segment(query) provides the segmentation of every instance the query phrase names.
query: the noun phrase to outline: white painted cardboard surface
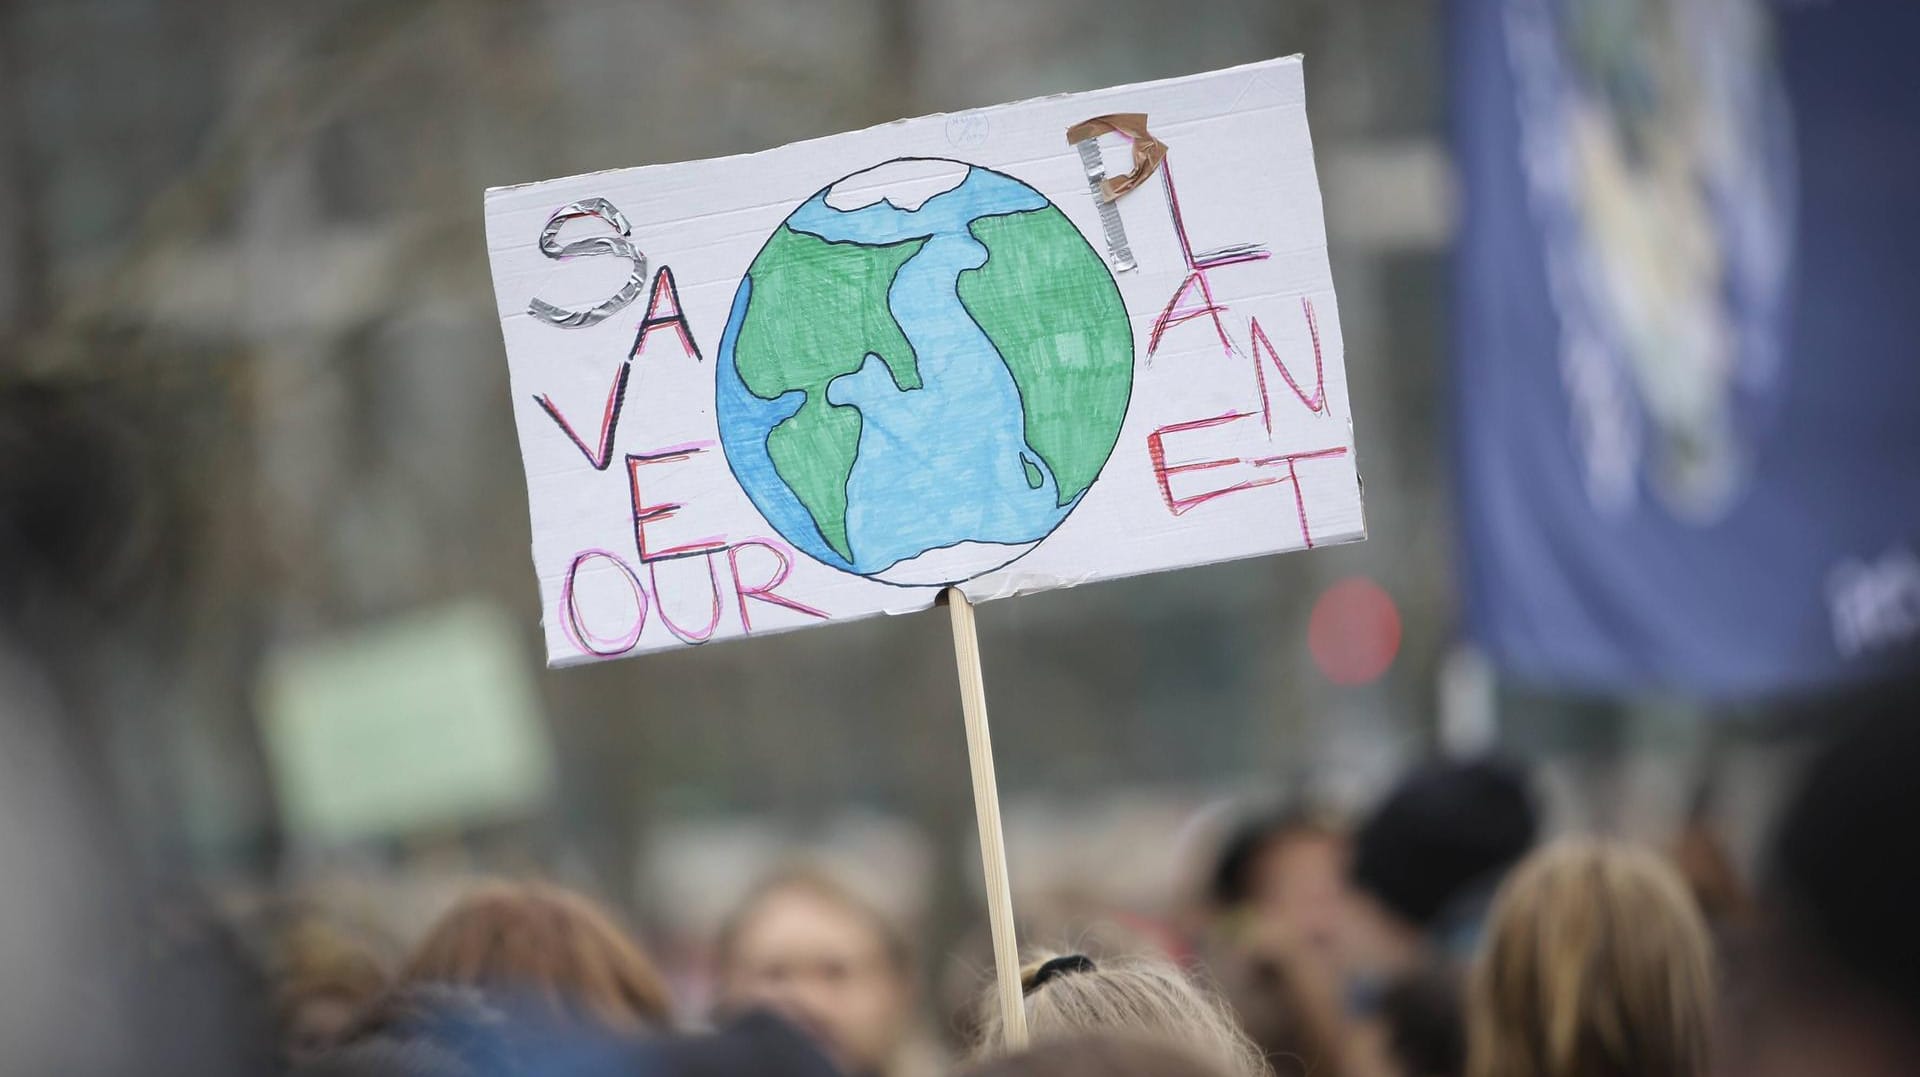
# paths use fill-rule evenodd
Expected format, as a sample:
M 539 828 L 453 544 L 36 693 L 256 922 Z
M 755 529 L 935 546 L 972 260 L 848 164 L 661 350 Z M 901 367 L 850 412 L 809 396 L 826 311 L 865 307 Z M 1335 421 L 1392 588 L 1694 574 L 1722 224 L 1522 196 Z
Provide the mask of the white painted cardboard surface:
M 563 665 L 929 607 L 940 588 L 883 583 L 811 556 L 763 514 L 736 478 L 715 411 L 724 334 L 749 265 L 790 213 L 838 179 L 897 158 L 943 158 L 1012 176 L 1059 208 L 1104 262 L 1108 249 L 1082 163 L 1064 132 L 1090 116 L 1138 111 L 1169 149 L 1166 168 L 1116 203 L 1138 268 L 1112 274 L 1133 335 L 1132 388 L 1112 454 L 1062 522 L 1021 557 L 960 584 L 975 602 L 1140 573 L 1364 539 L 1364 524 L 1342 350 L 1298 57 L 1183 78 L 914 119 L 730 158 L 618 170 L 487 191 L 486 228 L 528 485 L 549 664 Z M 538 247 L 543 227 L 563 205 L 606 198 L 631 222 L 631 241 L 648 257 L 648 291 L 601 323 L 562 329 L 527 314 L 534 297 L 564 308 L 587 308 L 616 293 L 633 267 L 625 257 L 548 258 Z M 894 182 L 886 192 L 908 205 L 953 182 L 932 165 L 926 183 Z M 1111 134 L 1099 140 L 1109 175 L 1131 168 L 1127 142 Z M 569 223 L 558 242 L 614 234 L 602 220 Z M 1216 252 L 1245 243 L 1269 253 L 1251 261 Z M 829 202 L 862 202 L 857 181 L 840 187 Z M 613 421 L 608 398 L 625 366 L 628 378 Z M 651 314 L 660 319 L 634 355 L 636 331 Z M 590 462 L 611 425 L 607 468 Z M 580 440 L 578 444 L 538 400 L 544 396 Z M 643 559 L 636 527 L 636 486 L 647 552 Z M 682 323 L 699 355 L 682 344 Z

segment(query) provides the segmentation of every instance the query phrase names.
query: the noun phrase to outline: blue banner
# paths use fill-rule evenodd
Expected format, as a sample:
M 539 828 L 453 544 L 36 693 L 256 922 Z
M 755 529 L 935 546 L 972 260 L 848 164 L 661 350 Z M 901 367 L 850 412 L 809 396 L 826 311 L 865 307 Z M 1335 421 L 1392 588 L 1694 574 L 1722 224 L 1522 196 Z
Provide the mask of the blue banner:
M 1753 697 L 1884 672 L 1920 656 L 1920 72 L 1920 4 L 1904 0 L 1453 0 L 1450 9 L 1451 133 L 1462 184 L 1455 268 L 1454 410 L 1468 631 L 1507 673 L 1536 684 L 1611 692 L 1669 688 L 1717 698 Z

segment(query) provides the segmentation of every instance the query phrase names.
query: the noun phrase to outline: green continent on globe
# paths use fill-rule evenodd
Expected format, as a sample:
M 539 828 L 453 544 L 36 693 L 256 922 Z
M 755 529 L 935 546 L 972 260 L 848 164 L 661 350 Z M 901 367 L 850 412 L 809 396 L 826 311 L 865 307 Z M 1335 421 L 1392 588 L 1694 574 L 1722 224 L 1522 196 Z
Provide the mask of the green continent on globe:
M 1074 226 L 1055 206 L 974 219 L 968 229 L 990 252 L 986 265 L 959 274 L 958 290 L 961 301 L 1001 355 L 1020 390 L 1027 443 L 1047 462 L 1056 480 L 1058 505 L 1067 506 L 1093 483 L 1115 445 L 1131 391 L 1132 333 L 1118 288 L 1103 263 Z
M 806 395 L 800 410 L 776 425 L 767 437 L 767 450 L 776 472 L 810 514 L 826 542 L 848 562 L 855 560 L 846 531 L 847 486 L 857 453 L 862 421 L 857 408 L 829 404 L 825 390 L 834 378 L 857 371 L 871 353 L 885 363 L 901 390 L 921 387 L 915 354 L 888 306 L 888 289 L 899 267 L 922 249 L 927 237 L 884 245 L 829 241 L 781 225 L 749 268 L 749 304 L 735 343 L 735 364 L 741 380 L 754 395 L 770 401 L 797 389 Z

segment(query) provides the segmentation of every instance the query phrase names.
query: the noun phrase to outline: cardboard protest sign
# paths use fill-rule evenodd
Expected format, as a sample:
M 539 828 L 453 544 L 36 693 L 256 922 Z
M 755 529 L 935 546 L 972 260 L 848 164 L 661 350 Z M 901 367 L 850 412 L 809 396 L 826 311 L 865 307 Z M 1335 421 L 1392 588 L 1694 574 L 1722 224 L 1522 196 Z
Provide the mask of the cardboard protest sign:
M 1364 529 L 1338 322 L 1297 57 L 1189 77 L 904 121 L 737 157 L 626 169 L 488 191 L 488 241 L 527 477 L 550 664 L 560 665 L 926 607 L 950 584 L 976 601 L 1109 578 L 1360 539 Z

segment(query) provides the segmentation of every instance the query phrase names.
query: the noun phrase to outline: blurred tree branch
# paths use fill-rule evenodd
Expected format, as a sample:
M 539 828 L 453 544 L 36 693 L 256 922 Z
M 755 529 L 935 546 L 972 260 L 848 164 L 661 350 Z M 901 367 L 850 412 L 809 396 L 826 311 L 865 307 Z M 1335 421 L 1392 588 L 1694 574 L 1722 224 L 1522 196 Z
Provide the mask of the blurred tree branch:
M 259 93 L 244 97 L 211 131 L 191 167 L 172 179 L 146 206 L 129 238 L 93 286 L 60 296 L 49 295 L 46 240 L 32 232 L 19 244 L 23 278 L 32 282 L 38 315 L 20 350 L 18 369 L 49 371 L 84 363 L 87 356 L 75 353 L 80 326 L 116 321 L 139 304 L 141 284 L 163 254 L 210 232 L 222 212 L 241 196 L 250 177 L 278 155 L 310 139 L 319 128 L 342 114 L 396 65 L 417 50 L 436 10 L 454 8 L 448 0 L 362 0 L 310 31 L 294 52 L 301 59 Z M 31 225 L 40 209 L 30 144 L 10 156 L 26 181 L 14 179 L 23 205 L 22 219 Z M 9 32 L 6 59 L 9 83 L 23 84 L 28 76 L 18 57 L 29 48 L 23 33 Z M 9 12 L 18 30 L 18 7 Z

